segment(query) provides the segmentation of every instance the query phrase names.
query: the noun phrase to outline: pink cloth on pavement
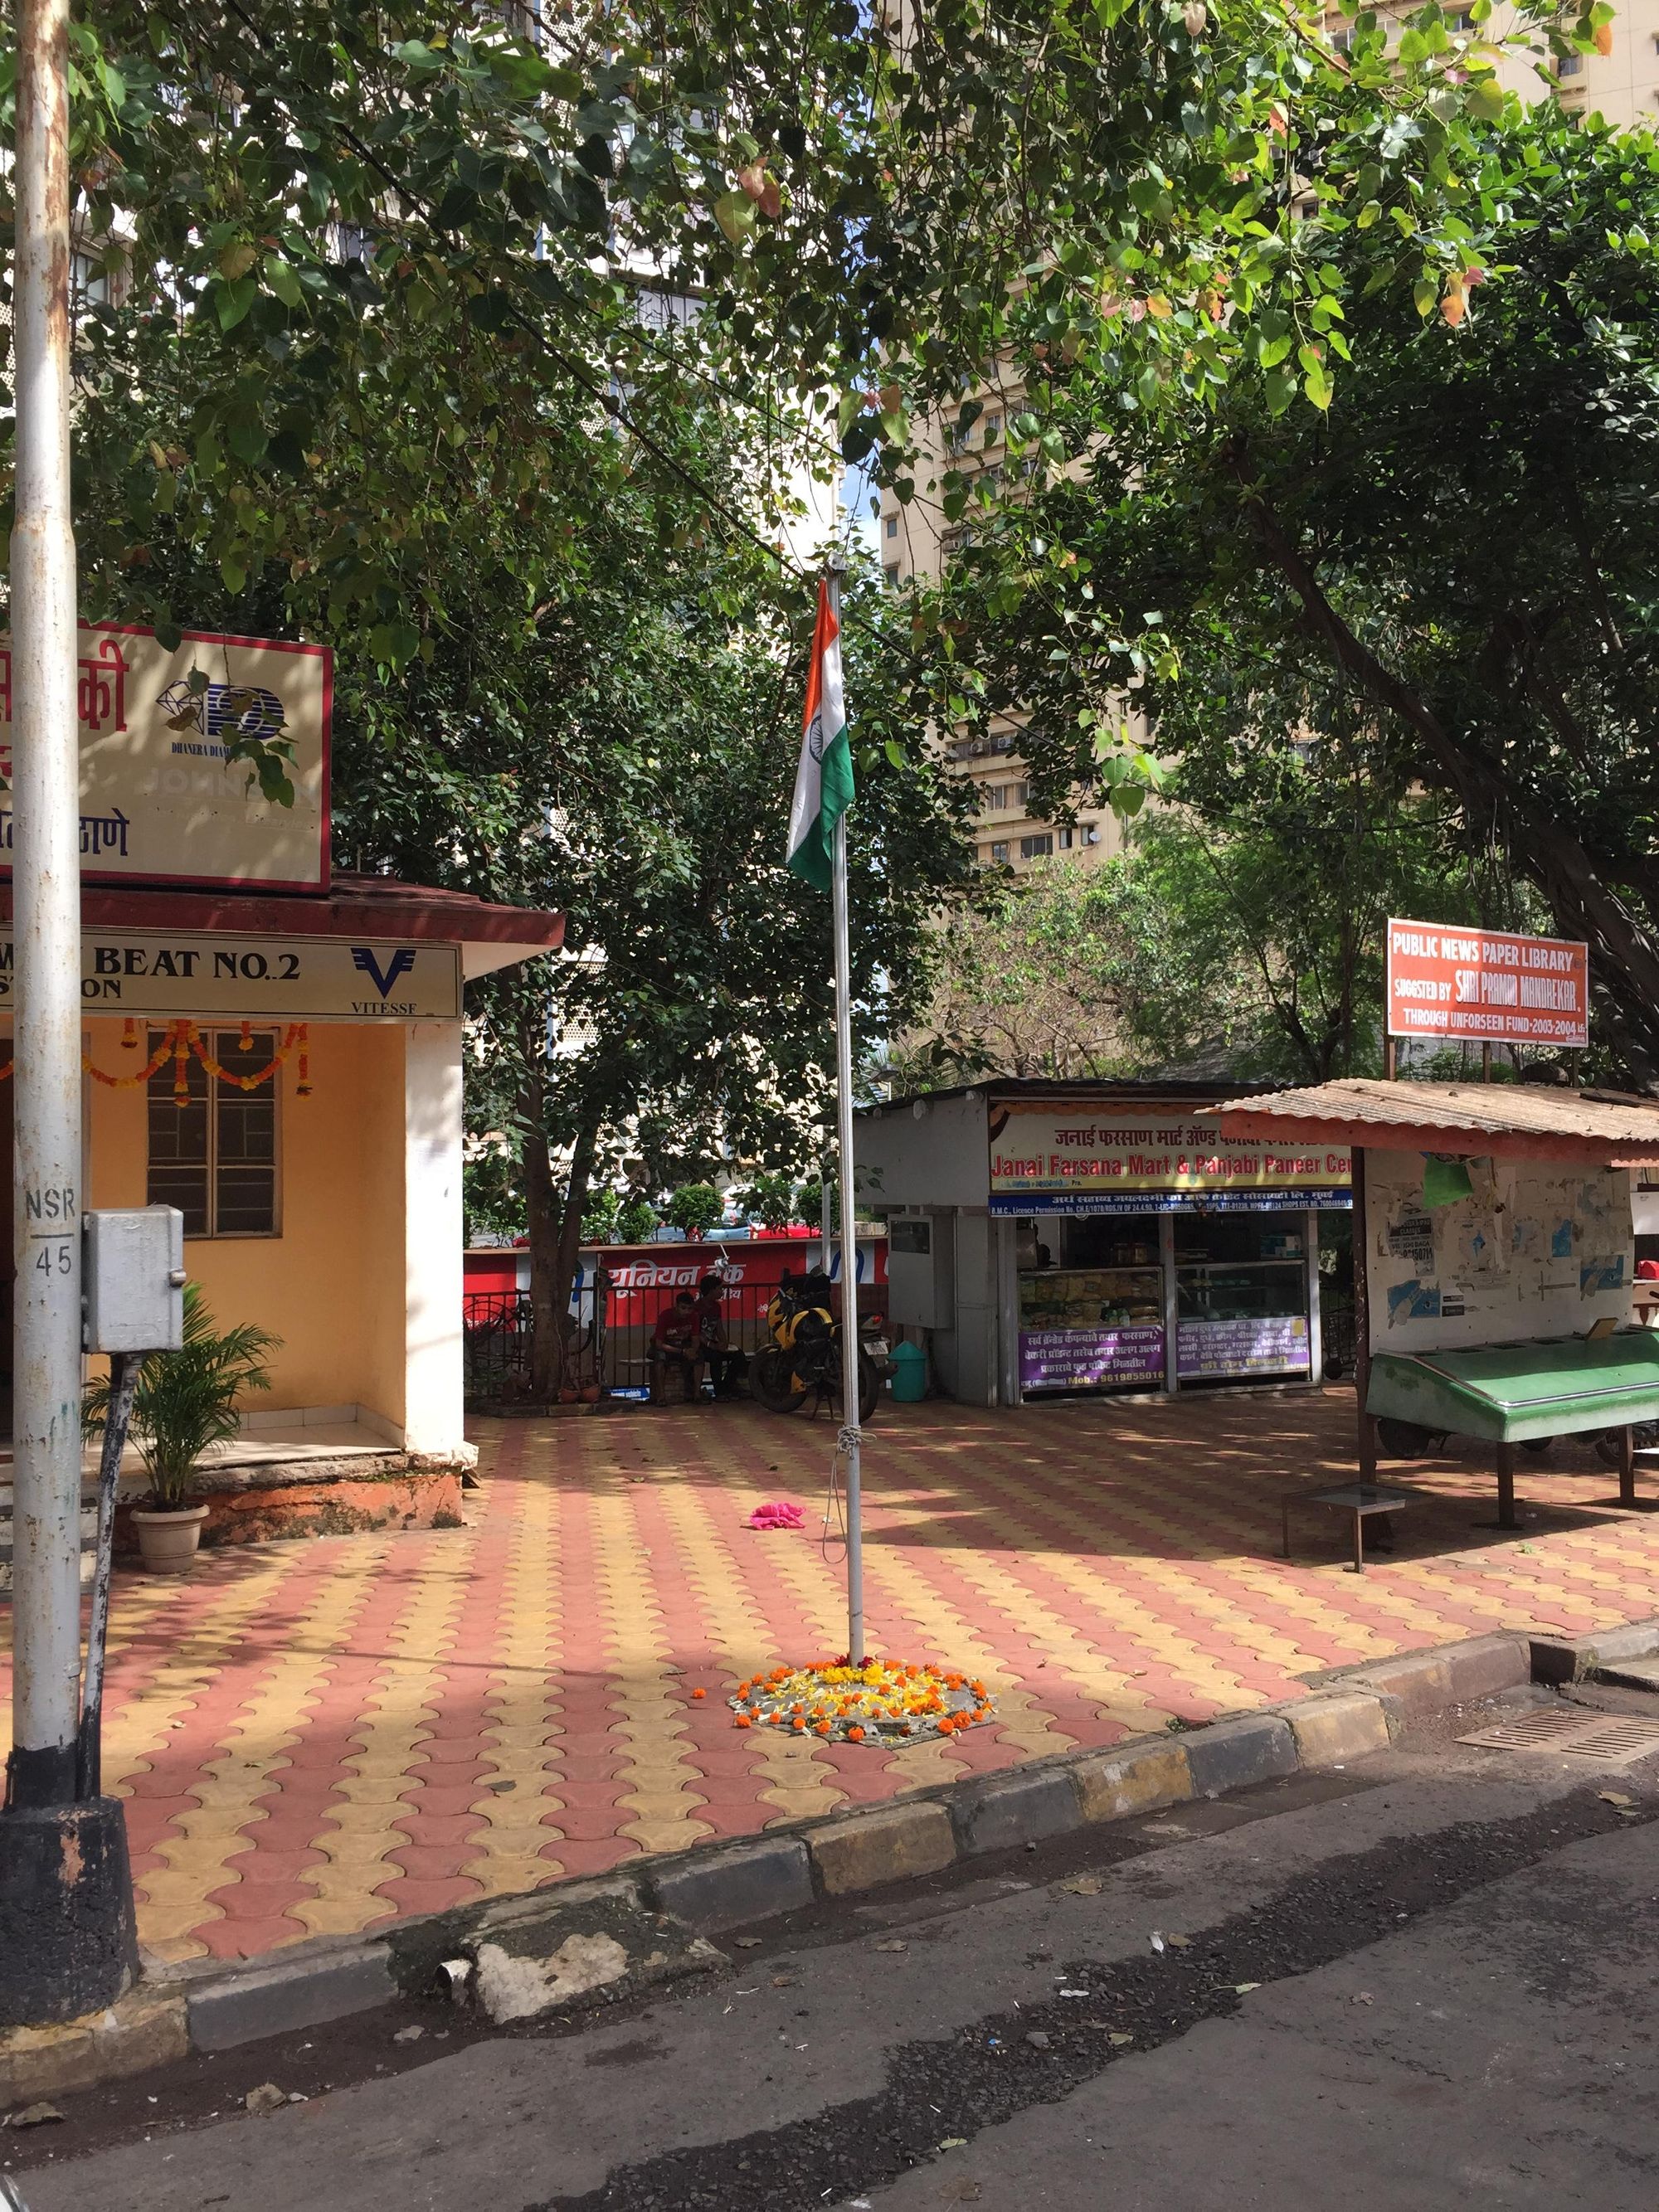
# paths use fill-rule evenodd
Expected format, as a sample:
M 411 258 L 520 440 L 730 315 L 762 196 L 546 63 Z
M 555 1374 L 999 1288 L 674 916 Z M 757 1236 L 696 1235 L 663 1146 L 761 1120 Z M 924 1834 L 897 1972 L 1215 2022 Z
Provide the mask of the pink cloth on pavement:
M 798 1529 L 805 1525 L 804 1508 L 784 1499 L 764 1503 L 757 1507 L 749 1517 L 748 1527 L 758 1530 L 783 1529 Z

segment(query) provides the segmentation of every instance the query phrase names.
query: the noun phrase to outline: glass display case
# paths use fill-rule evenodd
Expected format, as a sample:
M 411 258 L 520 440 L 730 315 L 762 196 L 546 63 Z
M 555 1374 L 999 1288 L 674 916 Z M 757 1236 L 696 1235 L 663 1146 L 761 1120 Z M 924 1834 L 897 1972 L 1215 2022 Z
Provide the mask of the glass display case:
M 1179 1381 L 1188 1382 L 1305 1372 L 1310 1364 L 1306 1261 L 1298 1257 L 1207 1262 L 1188 1261 L 1177 1267 L 1176 1371 Z
M 1231 1321 L 1306 1314 L 1307 1293 L 1305 1262 L 1299 1257 L 1241 1262 L 1191 1262 L 1177 1265 L 1177 1312 L 1180 1318 Z
M 1165 1363 L 1162 1269 L 1156 1265 L 1023 1271 L 1019 1276 L 1019 1374 L 1022 1392 L 1082 1390 L 1162 1385 Z
M 1019 1319 L 1021 1329 L 1092 1328 L 1140 1323 L 1163 1323 L 1163 1273 L 1158 1264 L 1146 1266 L 1074 1269 L 1047 1269 L 1020 1274 Z

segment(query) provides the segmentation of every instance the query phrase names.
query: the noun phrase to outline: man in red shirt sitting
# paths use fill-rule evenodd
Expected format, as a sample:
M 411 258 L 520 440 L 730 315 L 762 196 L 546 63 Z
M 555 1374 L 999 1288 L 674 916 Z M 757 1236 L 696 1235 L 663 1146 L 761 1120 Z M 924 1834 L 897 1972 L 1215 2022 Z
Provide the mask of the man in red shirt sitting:
M 665 1402 L 664 1382 L 669 1372 L 678 1370 L 681 1376 L 684 1401 L 693 1401 L 698 1398 L 701 1346 L 695 1301 L 690 1291 L 681 1291 L 672 1305 L 663 1309 L 654 1323 L 650 1348 L 652 1401 Z

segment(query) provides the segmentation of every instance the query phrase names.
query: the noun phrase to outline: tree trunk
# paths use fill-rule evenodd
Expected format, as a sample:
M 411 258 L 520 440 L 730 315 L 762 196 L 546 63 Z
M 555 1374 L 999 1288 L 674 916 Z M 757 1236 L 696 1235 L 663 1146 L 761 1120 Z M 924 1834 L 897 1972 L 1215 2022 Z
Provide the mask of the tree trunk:
M 580 1244 L 581 1225 L 588 1198 L 598 1135 L 597 1121 L 588 1121 L 580 1125 L 574 1144 L 555 1255 L 557 1291 L 553 1325 L 557 1333 L 561 1376 L 571 1376 L 568 1350 L 574 1324 L 570 1296 L 575 1285 Z
M 532 1398 L 545 1404 L 557 1391 L 562 1361 L 563 1335 L 558 1325 L 558 1224 L 555 1219 L 556 1194 L 545 1128 L 546 1083 L 540 1065 L 532 1065 L 520 1097 L 524 1176 L 529 1244 L 532 1332 L 530 1386 Z

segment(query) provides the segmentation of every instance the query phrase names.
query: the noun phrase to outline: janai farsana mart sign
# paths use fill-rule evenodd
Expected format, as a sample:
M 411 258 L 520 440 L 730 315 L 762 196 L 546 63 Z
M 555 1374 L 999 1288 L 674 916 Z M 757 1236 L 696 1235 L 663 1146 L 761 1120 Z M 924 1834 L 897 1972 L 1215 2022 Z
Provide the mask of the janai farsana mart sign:
M 1581 943 L 1413 921 L 1389 920 L 1387 927 L 1387 1030 L 1392 1036 L 1526 1043 L 1583 1048 L 1588 1044 L 1588 947 Z
M 1001 1214 L 1150 1212 L 1182 1210 L 1192 1206 L 1252 1211 L 1348 1206 L 1351 1158 L 1347 1151 L 1224 1137 L 1214 1124 L 1183 1113 L 1178 1105 L 1145 1113 L 1061 1103 L 1023 1103 L 994 1109 L 990 1133 L 990 1212 Z
M 76 686 L 82 782 L 80 839 L 82 878 L 296 890 L 325 888 L 328 878 L 329 739 L 332 657 L 323 647 L 187 631 L 171 652 L 148 629 L 107 623 L 79 629 Z M 293 807 L 268 803 L 230 750 L 238 735 L 292 744 Z M 0 875 L 9 877 L 14 821 L 10 803 L 13 685 L 10 638 L 0 635 Z

